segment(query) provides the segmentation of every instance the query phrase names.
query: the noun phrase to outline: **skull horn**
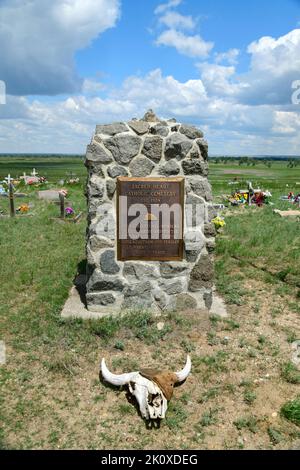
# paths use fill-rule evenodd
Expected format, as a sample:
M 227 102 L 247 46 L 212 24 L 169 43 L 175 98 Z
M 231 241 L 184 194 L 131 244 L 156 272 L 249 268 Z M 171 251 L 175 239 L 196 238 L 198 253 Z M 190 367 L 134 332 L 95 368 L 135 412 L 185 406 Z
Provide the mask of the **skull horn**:
M 108 369 L 105 362 L 105 361 L 104 357 L 101 362 L 101 369 L 102 377 L 109 383 L 116 386 L 121 386 L 126 384 L 130 382 L 138 373 L 139 372 L 134 372 L 121 374 L 119 375 L 111 373 Z
M 175 373 L 175 374 L 177 377 L 178 382 L 183 382 L 187 378 L 190 373 L 191 369 L 191 359 L 189 355 L 188 354 L 186 364 L 184 368 L 180 371 Z

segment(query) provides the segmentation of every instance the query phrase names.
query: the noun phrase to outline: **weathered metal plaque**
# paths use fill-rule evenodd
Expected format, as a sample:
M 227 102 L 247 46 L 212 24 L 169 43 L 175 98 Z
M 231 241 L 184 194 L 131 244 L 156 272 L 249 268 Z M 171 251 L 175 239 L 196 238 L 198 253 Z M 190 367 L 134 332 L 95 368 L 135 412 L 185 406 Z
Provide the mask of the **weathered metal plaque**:
M 184 177 L 166 178 L 140 178 L 118 177 L 117 182 L 117 252 L 118 260 L 174 261 L 183 260 L 183 236 L 184 214 Z

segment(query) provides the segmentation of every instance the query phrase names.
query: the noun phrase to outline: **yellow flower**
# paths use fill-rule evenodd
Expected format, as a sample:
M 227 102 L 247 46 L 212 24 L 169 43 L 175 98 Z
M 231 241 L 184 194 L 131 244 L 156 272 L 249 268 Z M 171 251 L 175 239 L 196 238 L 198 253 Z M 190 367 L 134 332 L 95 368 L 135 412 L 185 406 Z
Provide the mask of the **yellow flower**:
M 212 221 L 214 224 L 216 228 L 217 229 L 218 229 L 226 225 L 225 220 L 220 217 L 217 217 L 212 220 Z

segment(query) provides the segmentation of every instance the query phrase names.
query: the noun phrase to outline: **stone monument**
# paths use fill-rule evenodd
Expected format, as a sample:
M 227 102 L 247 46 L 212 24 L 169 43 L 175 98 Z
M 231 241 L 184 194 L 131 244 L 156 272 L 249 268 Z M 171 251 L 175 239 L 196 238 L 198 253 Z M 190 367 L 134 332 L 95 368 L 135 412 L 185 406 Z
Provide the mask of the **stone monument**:
M 177 123 L 175 119 L 159 120 L 151 109 L 142 119 L 97 126 L 91 143 L 87 148 L 85 164 L 88 170 L 88 177 L 86 194 L 88 205 L 87 254 L 87 289 L 86 297 L 88 310 L 107 315 L 134 308 L 145 308 L 155 312 L 179 309 L 210 309 L 213 301 L 214 273 L 213 253 L 215 244 L 215 229 L 211 221 L 215 215 L 212 203 L 212 193 L 208 178 L 208 146 L 201 131 L 194 126 Z

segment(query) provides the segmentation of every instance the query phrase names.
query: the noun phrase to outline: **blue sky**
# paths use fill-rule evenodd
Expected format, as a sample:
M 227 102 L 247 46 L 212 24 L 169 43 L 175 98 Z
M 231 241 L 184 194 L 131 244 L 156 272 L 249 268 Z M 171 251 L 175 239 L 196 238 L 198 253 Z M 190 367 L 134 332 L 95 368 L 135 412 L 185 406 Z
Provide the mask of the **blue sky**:
M 77 53 L 76 57 L 79 71 L 83 77 L 103 72 L 107 75 L 106 80 L 112 82 L 118 87 L 127 76 L 134 74 L 145 74 L 150 70 L 161 67 L 166 75 L 171 74 L 181 81 L 200 77 L 192 59 L 179 54 L 176 50 L 168 47 L 155 47 L 155 40 L 158 32 L 162 30 L 157 21 L 157 16 L 153 14 L 159 2 L 155 0 L 138 1 L 134 0 L 125 0 L 122 4 L 122 16 L 116 28 L 109 30 L 86 49 Z M 199 18 L 195 29 L 205 40 L 215 42 L 215 52 L 224 52 L 230 49 L 239 48 L 242 52 L 237 71 L 246 72 L 249 64 L 249 58 L 246 52 L 247 46 L 256 39 L 268 35 L 277 37 L 285 34 L 295 28 L 300 20 L 300 4 L 292 0 L 254 0 L 250 2 L 217 0 L 186 0 L 175 10 L 184 15 L 190 15 L 194 18 Z
M 6 105 L 0 104 L 0 152 L 28 152 L 83 153 L 97 123 L 141 117 L 150 106 L 162 117 L 175 117 L 179 120 L 196 124 L 203 129 L 209 141 L 211 153 L 240 154 L 300 154 L 300 105 L 291 103 L 292 83 L 300 79 L 300 0 L 254 0 L 250 3 L 231 0 L 93 0 L 0 0 L 0 42 L 2 46 L 0 66 L 0 80 L 6 84 Z

